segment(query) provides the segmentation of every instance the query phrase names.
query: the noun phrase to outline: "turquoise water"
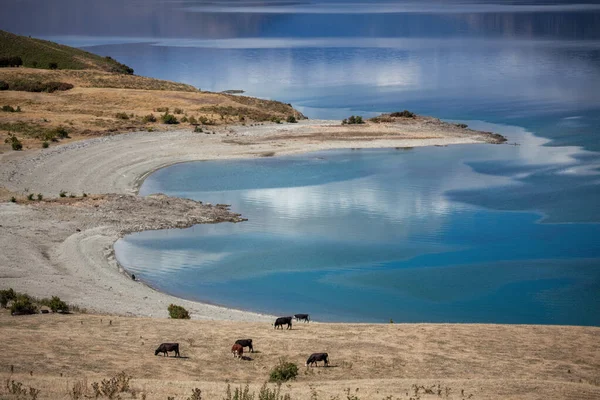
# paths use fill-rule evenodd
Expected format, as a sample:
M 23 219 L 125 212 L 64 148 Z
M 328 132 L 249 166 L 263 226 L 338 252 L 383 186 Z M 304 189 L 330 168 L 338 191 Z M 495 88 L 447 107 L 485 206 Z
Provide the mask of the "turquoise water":
M 338 321 L 484 322 L 600 325 L 600 232 L 598 200 L 598 173 L 581 171 L 591 166 L 579 159 L 585 152 L 575 147 L 548 147 L 543 140 L 520 128 L 466 120 L 472 127 L 502 132 L 521 145 L 468 145 L 408 149 L 344 150 L 274 158 L 177 164 L 153 173 L 142 186 L 141 194 L 161 192 L 216 203 L 227 203 L 250 220 L 240 224 L 199 225 L 189 229 L 147 232 L 127 236 L 116 244 L 117 258 L 126 268 L 161 290 L 181 296 L 240 308 L 279 314 L 310 312 L 316 319 Z
M 317 319 L 340 321 L 404 321 L 497 322 L 600 325 L 600 2 L 469 0 L 437 1 L 218 1 L 24 0 L 3 4 L 0 27 L 13 32 L 55 40 L 115 58 L 133 67 L 138 74 L 185 82 L 207 90 L 243 89 L 249 95 L 289 102 L 311 118 L 341 118 L 407 109 L 502 133 L 521 146 L 473 145 L 411 149 L 337 151 L 269 159 L 181 164 L 158 171 L 146 180 L 140 193 L 163 192 L 215 203 L 227 203 L 250 220 L 240 224 L 222 224 L 131 235 L 116 243 L 116 255 L 127 268 L 153 286 L 178 296 L 275 314 L 310 313 Z

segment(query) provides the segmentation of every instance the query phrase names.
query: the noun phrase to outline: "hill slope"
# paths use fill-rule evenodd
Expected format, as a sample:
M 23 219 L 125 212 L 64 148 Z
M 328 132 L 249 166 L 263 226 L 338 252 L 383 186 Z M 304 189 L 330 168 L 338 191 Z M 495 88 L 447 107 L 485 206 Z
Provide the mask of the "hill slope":
M 133 69 L 108 57 L 104 57 L 78 49 L 48 41 L 14 34 L 0 30 L 0 58 L 9 57 L 20 57 L 26 67 L 49 69 L 51 63 L 56 63 L 58 69 L 90 69 L 129 74 L 133 74 Z

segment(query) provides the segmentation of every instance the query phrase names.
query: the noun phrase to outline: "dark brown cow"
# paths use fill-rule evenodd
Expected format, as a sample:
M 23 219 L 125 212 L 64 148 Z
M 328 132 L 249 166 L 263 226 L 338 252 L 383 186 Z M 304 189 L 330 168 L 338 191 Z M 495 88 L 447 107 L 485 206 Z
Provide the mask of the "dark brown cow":
M 310 319 L 309 314 L 295 314 L 294 316 L 297 322 L 301 320 L 305 322 L 310 322 Z
M 310 355 L 310 356 L 307 360 L 306 364 L 304 365 L 309 366 L 313 364 L 318 366 L 317 362 L 319 361 L 323 361 L 324 362 L 324 366 L 328 366 L 329 362 L 328 357 L 328 353 L 314 353 Z
M 274 328 L 277 329 L 279 326 L 282 330 L 283 329 L 283 325 L 286 325 L 287 323 L 287 329 L 292 329 L 292 317 L 290 316 L 286 317 L 281 317 L 277 318 L 274 324 Z
M 240 345 L 243 347 L 248 347 L 251 352 L 253 352 L 253 343 L 252 339 L 240 339 L 235 342 L 235 343 Z
M 179 344 L 177 343 L 162 343 L 155 351 L 155 355 L 157 355 L 162 352 L 164 356 L 168 356 L 168 352 L 174 351 L 176 357 L 180 357 L 179 348 Z
M 231 351 L 232 353 L 234 358 L 240 358 L 241 360 L 243 353 L 243 346 L 237 343 L 233 345 Z

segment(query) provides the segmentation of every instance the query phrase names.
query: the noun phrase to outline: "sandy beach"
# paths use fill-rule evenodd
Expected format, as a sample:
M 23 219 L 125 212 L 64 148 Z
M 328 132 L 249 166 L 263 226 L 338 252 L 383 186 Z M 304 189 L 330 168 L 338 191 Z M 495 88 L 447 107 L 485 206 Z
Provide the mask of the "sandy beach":
M 420 118 L 416 121 L 396 124 L 369 124 L 361 126 L 342 126 L 339 121 L 303 121 L 297 124 L 218 127 L 208 134 L 185 131 L 155 132 L 138 132 L 97 138 L 60 145 L 49 149 L 0 154 L 0 187 L 4 187 L 4 198 L 14 195 L 20 199 L 18 203 L 5 202 L 0 204 L 3 233 L 0 240 L 3 250 L 0 266 L 0 285 L 37 296 L 57 295 L 69 302 L 90 311 L 113 314 L 152 317 L 167 317 L 167 305 L 175 302 L 189 309 L 194 319 L 266 320 L 272 317 L 243 311 L 234 310 L 178 299 L 158 292 L 139 282 L 133 281 L 120 267 L 114 258 L 113 243 L 127 233 L 153 229 L 182 228 L 201 222 L 237 221 L 240 217 L 221 208 L 218 214 L 211 208 L 185 200 L 163 197 L 148 201 L 136 196 L 137 190 L 145 177 L 159 168 L 176 163 L 189 161 L 272 156 L 337 148 L 415 147 L 419 146 L 493 142 L 499 139 L 489 133 L 460 128 L 433 118 Z M 77 202 L 67 196 L 60 201 L 29 202 L 25 199 L 28 194 L 41 194 L 46 199 L 58 199 L 61 191 L 78 197 Z M 181 203 L 183 210 L 177 210 L 173 205 Z M 95 196 L 81 197 L 84 193 Z

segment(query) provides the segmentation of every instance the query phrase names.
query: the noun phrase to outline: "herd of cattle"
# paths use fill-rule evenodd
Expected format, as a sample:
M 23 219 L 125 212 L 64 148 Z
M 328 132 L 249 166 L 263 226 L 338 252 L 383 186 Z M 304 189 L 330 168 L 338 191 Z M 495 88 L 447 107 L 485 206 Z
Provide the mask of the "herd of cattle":
M 252 339 L 238 339 L 232 347 L 231 352 L 234 358 L 242 359 L 244 350 L 247 347 L 250 352 L 254 352 L 253 343 Z M 273 325 L 275 329 L 283 329 L 283 325 L 287 325 L 287 329 L 292 329 L 292 319 L 294 318 L 298 321 L 310 322 L 309 314 L 295 314 L 294 317 L 278 317 Z M 174 352 L 176 357 L 180 357 L 179 348 L 179 343 L 162 343 L 155 351 L 155 356 L 162 352 L 164 356 L 168 356 L 168 352 Z M 328 353 L 314 353 L 310 355 L 305 364 L 306 366 L 317 365 L 317 361 L 323 361 L 324 366 L 329 366 Z

